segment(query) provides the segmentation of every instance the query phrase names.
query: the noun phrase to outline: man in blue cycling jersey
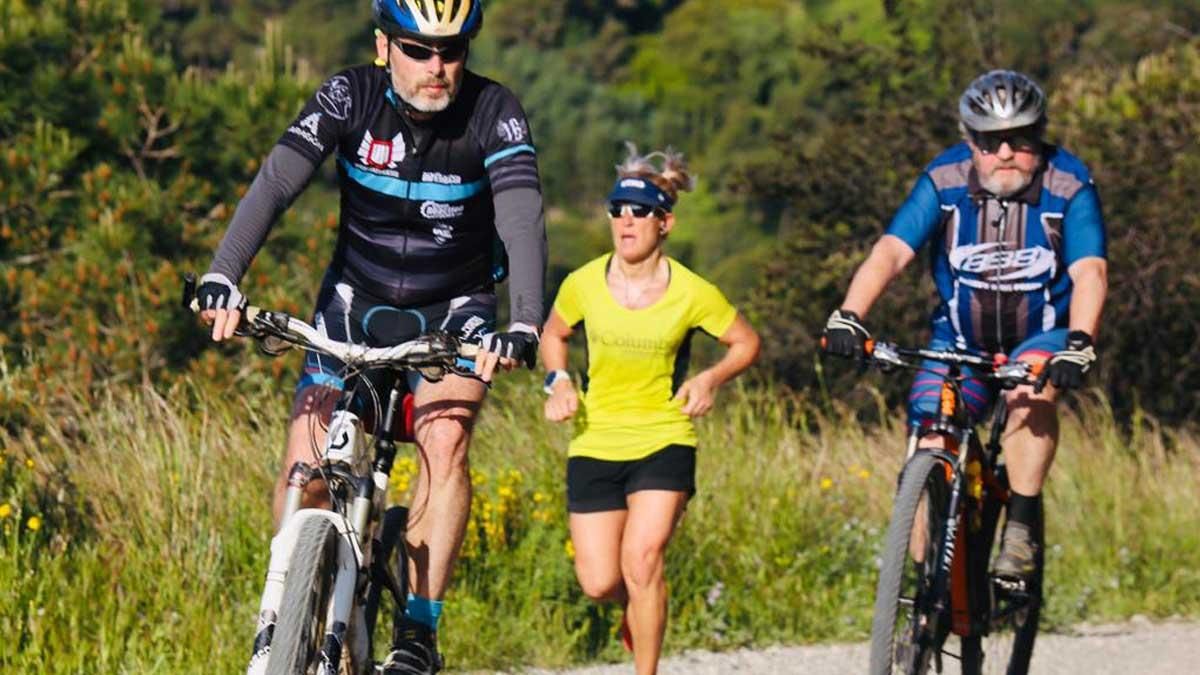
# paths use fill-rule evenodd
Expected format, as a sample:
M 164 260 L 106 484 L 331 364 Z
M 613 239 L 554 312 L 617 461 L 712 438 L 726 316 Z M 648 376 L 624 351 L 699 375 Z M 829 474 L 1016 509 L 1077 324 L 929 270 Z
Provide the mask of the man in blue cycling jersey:
M 473 367 L 487 381 L 496 367 L 532 366 L 542 320 L 546 243 L 539 175 L 526 115 L 509 89 L 465 69 L 471 39 L 481 27 L 484 12 L 480 0 L 374 0 L 376 63 L 348 69 L 327 79 L 283 133 L 239 206 L 198 293 L 204 318 L 213 323 L 213 340 L 230 338 L 246 302 L 237 285 L 279 214 L 295 199 L 327 156 L 335 154 L 342 201 L 337 243 L 316 302 L 314 324 L 331 338 L 371 344 L 400 342 L 431 330 L 448 331 L 483 348 Z M 414 381 L 416 442 L 423 461 L 407 535 L 415 570 L 405 616 L 398 627 L 384 673 L 434 673 L 441 667 L 435 639 L 444 594 L 464 535 L 471 495 L 467 453 L 473 423 L 485 393 L 483 382 L 450 375 L 438 383 Z M 276 489 L 275 514 L 280 515 L 289 467 L 324 444 L 323 425 L 344 386 L 341 362 L 309 354 L 297 388 L 286 452 Z M 505 331 L 496 330 L 497 265 L 509 266 L 511 323 Z M 325 506 L 324 486 L 315 480 L 306 491 L 304 506 Z M 272 619 L 260 616 L 260 631 Z
M 998 69 L 978 77 L 959 99 L 960 128 L 965 140 L 941 153 L 922 173 L 908 197 L 853 278 L 843 304 L 829 316 L 824 332 L 828 353 L 861 358 L 869 334 L 862 323 L 872 305 L 922 246 L 929 244 L 933 275 L 941 301 L 932 318 L 932 348 L 1008 354 L 1012 359 L 1046 363 L 1040 387 L 1024 386 L 1005 393 L 1010 413 L 1004 441 L 1011 496 L 1001 551 L 992 569 L 998 576 L 1025 580 L 1035 571 L 1042 487 L 1056 451 L 1059 432 L 1055 404 L 1059 389 L 1079 387 L 1097 357 L 1093 346 L 1107 290 L 1106 236 L 1096 191 L 1085 164 L 1065 150 L 1043 141 L 1047 108 L 1042 90 L 1027 75 Z M 934 376 L 919 373 L 909 395 L 910 424 L 923 425 L 936 418 L 941 380 Z M 985 413 L 994 394 L 980 380 L 967 380 L 964 400 L 976 420 Z M 944 373 L 947 366 L 929 363 L 925 366 Z M 931 435 L 922 445 L 934 445 L 941 439 Z

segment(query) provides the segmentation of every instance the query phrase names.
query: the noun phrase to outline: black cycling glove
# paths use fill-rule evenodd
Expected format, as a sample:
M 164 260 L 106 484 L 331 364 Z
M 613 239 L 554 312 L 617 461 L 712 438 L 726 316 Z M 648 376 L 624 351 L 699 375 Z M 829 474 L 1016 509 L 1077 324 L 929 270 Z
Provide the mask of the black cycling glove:
M 833 310 L 828 319 L 823 332 L 824 342 L 824 350 L 828 353 L 839 356 L 860 359 L 865 356 L 865 343 L 870 338 L 870 334 L 862 324 L 861 320 L 855 312 L 843 309 Z
M 223 274 L 217 273 L 207 273 L 201 277 L 196 297 L 201 311 L 223 309 L 243 311 L 248 303 L 246 298 L 239 290 L 236 284 Z
M 1066 348 L 1054 353 L 1046 364 L 1035 386 L 1035 390 L 1040 392 L 1048 381 L 1055 387 L 1060 389 L 1077 388 L 1082 386 L 1085 376 L 1097 358 L 1092 338 L 1089 334 L 1083 331 L 1071 331 L 1068 336 Z
M 510 358 L 518 361 L 532 370 L 536 362 L 539 340 L 536 328 L 527 324 L 519 323 L 513 323 L 506 332 L 488 333 L 480 337 L 480 345 L 483 351 L 497 354 L 504 358 Z

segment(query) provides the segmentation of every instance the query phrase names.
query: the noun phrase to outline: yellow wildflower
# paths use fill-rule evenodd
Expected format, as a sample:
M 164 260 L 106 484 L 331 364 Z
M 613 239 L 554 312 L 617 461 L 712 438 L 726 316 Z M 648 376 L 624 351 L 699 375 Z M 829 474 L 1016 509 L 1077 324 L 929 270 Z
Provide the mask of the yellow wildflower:
M 32 469 L 36 466 L 34 460 L 30 459 L 26 459 L 25 466 L 26 464 L 27 468 Z
M 538 504 L 540 504 L 548 498 L 544 494 L 538 491 L 533 494 L 533 501 Z
M 12 512 L 12 508 L 10 504 L 5 503 L 0 505 L 0 519 L 4 519 L 9 517 Z
M 859 471 L 858 474 L 859 477 L 864 480 L 870 478 L 871 472 L 864 468 Z
M 42 523 L 41 519 L 37 516 L 31 516 L 26 523 L 27 528 L 32 531 L 36 531 L 40 529 Z
M 823 477 L 820 481 L 820 486 L 821 490 L 828 490 L 832 488 L 834 484 L 833 480 L 828 477 Z
M 564 548 L 566 554 L 568 558 L 573 560 L 575 556 L 575 549 L 571 540 L 567 539 L 565 543 Z

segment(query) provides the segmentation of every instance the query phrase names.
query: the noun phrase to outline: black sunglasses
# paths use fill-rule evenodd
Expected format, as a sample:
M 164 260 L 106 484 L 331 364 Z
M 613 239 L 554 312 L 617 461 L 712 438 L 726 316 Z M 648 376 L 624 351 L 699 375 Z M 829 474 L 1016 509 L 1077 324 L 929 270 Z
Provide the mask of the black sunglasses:
M 638 218 L 643 218 L 652 214 L 662 219 L 665 212 L 660 208 L 638 203 L 628 202 L 611 202 L 606 209 L 609 215 L 614 218 L 620 217 L 627 207 L 632 216 Z
M 984 154 L 992 154 L 998 151 L 1003 144 L 1007 143 L 1013 151 L 1036 151 L 1041 145 L 1041 130 L 1039 125 L 1007 130 L 988 132 L 970 130 L 969 134 L 974 145 Z
M 401 50 L 407 57 L 416 61 L 426 61 L 432 58 L 435 54 L 441 57 L 442 61 L 446 63 L 455 63 L 462 60 L 468 51 L 469 43 L 464 40 L 459 40 L 445 43 L 437 47 L 411 42 L 404 42 L 397 38 L 392 38 L 391 42 Z

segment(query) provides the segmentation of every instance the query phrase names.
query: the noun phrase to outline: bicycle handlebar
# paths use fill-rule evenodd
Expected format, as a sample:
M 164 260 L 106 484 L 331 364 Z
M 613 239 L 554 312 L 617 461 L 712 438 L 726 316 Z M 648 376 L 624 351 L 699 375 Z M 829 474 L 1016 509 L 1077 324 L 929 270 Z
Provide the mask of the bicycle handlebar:
M 270 311 L 252 305 L 244 308 L 243 316 L 234 334 L 262 341 L 273 337 L 288 344 L 324 353 L 340 360 L 349 366 L 362 367 L 386 365 L 408 367 L 423 367 L 445 362 L 451 365 L 456 357 L 474 358 L 480 349 L 478 345 L 460 343 L 454 336 L 445 335 L 433 340 L 426 336 L 388 347 L 373 347 L 331 339 L 309 324 L 286 313 Z M 195 314 L 202 310 L 195 295 L 195 275 L 188 273 L 184 279 L 182 304 Z
M 901 347 L 894 343 L 868 339 L 864 342 L 865 360 L 883 368 L 895 368 L 922 369 L 921 364 L 912 359 L 930 360 L 952 365 L 970 366 L 979 370 L 975 376 L 1009 385 L 1035 385 L 1044 368 L 1045 363 L 1030 363 L 1022 361 L 1010 361 L 1007 355 L 1000 353 L 989 356 L 959 351 Z M 826 339 L 821 337 L 821 347 L 825 349 Z

